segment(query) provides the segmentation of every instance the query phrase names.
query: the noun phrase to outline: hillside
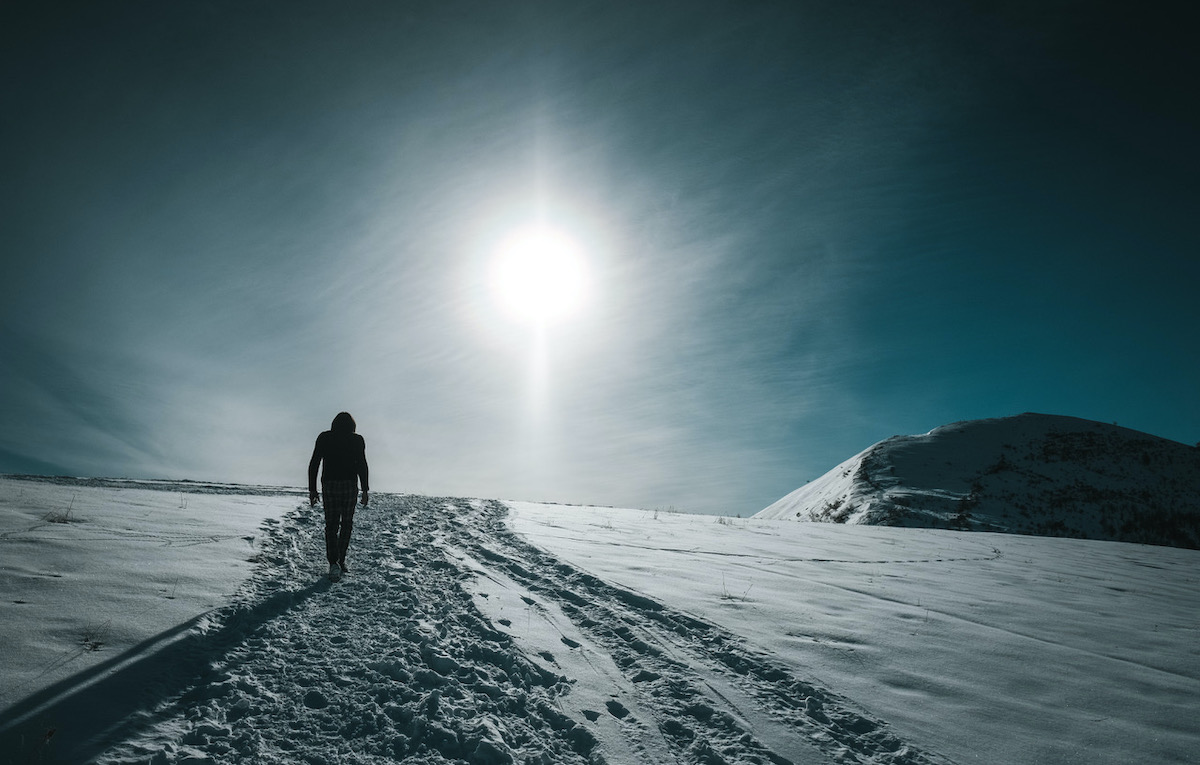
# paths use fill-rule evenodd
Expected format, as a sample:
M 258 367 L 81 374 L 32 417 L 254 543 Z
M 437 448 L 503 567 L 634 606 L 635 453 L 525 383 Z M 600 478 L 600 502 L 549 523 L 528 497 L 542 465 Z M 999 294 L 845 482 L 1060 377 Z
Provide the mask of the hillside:
M 820 522 L 973 530 L 1133 542 L 1200 549 L 1200 449 L 1114 425 L 1061 416 L 1028 413 L 1012 417 L 953 423 L 922 435 L 895 436 L 874 445 L 761 511 L 754 517 Z
M 622 509 L 377 493 L 357 513 L 350 574 L 336 585 L 326 578 L 320 514 L 292 490 L 178 482 L 82 481 L 0 477 L 0 639 L 5 647 L 5 671 L 0 674 L 0 765 L 192 763 L 478 765 L 546 764 L 947 765 L 981 762 L 1110 765 L 1195 762 L 1200 746 L 1194 700 L 1200 696 L 1194 616 L 1200 609 L 1198 551 L 1029 536 L 741 519 Z

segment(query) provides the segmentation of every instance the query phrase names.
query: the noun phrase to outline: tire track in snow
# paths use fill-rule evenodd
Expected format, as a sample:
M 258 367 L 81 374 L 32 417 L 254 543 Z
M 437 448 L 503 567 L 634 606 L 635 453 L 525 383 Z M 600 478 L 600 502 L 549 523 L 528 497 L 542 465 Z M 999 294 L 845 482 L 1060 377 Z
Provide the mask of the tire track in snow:
M 1003 557 L 1003 553 L 996 547 L 987 545 L 992 552 L 985 556 L 894 559 L 867 560 L 859 559 L 841 559 L 810 557 L 793 557 L 765 556 L 761 554 L 731 552 L 693 548 L 677 548 L 662 546 L 641 545 L 625 542 L 608 541 L 603 543 L 608 546 L 644 550 L 648 553 L 664 552 L 711 556 L 721 558 L 744 558 L 769 564 L 779 562 L 833 563 L 855 565 L 892 565 L 992 561 Z M 581 541 L 579 538 L 564 534 L 561 539 Z
M 919 765 L 950 762 L 904 742 L 882 722 L 871 719 L 847 700 L 812 683 L 800 680 L 765 656 L 746 647 L 742 640 L 714 625 L 670 609 L 645 596 L 609 584 L 538 549 L 519 538 L 503 521 L 507 511 L 499 502 L 477 503 L 478 519 L 462 527 L 478 530 L 467 551 L 499 568 L 533 592 L 556 603 L 590 638 L 607 648 L 657 714 L 660 730 L 678 746 L 686 762 L 790 762 L 756 738 L 752 730 L 759 730 L 763 738 L 787 743 L 787 731 L 797 735 L 836 762 Z

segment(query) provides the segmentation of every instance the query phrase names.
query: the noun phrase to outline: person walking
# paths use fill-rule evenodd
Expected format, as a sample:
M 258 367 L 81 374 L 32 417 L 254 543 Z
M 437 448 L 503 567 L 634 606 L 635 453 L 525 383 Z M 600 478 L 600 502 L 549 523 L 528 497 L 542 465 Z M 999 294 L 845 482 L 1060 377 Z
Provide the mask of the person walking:
M 368 505 L 368 465 L 365 454 L 365 439 L 356 433 L 356 423 L 348 412 L 339 412 L 332 421 L 331 429 L 318 435 L 308 469 L 308 479 L 310 506 L 324 500 L 326 554 L 329 565 L 329 579 L 337 582 L 347 572 L 346 557 L 353 525 L 359 482 L 362 490 L 361 502 L 364 507 Z M 317 493 L 317 474 L 323 461 L 324 466 L 321 472 L 321 494 Z

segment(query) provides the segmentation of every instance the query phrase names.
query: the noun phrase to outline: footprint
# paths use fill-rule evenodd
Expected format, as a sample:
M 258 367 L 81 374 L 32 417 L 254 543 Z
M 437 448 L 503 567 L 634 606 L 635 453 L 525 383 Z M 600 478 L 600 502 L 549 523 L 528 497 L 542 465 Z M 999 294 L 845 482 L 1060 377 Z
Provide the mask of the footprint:
M 606 706 L 610 714 L 619 719 L 626 717 L 629 713 L 628 709 L 618 701 L 614 700 L 610 700 L 606 702 Z
M 328 700 L 319 690 L 313 690 L 304 696 L 304 702 L 305 706 L 311 709 L 325 709 L 329 704 Z

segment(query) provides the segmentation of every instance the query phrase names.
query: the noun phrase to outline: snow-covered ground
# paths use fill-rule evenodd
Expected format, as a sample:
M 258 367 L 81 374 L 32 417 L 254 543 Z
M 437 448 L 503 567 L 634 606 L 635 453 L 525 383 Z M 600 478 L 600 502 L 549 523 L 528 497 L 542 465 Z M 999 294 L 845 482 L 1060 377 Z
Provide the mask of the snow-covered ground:
M 251 573 L 265 518 L 278 516 L 297 504 L 292 496 L 199 494 L 183 484 L 180 491 L 136 488 L 140 484 L 126 481 L 123 488 L 97 486 L 82 482 L 55 483 L 0 479 L 0 586 L 5 670 L 0 677 L 0 699 L 3 707 L 79 673 L 93 671 L 147 640 L 167 642 L 226 602 Z
M 0 480 L 0 634 L 6 650 L 0 700 L 0 762 L 509 763 L 1101 763 L 1200 762 L 1200 552 L 1129 544 L 960 532 L 728 519 L 639 511 L 378 494 L 359 512 L 347 579 L 335 585 L 325 580 L 320 517 L 300 497 L 186 485 L 142 489 Z
M 721 627 L 795 677 L 887 724 L 899 739 L 957 762 L 1018 763 L 1117 763 L 1200 762 L 1200 552 L 1132 544 L 971 532 L 822 524 L 517 504 L 512 515 L 513 528 L 550 554 L 598 576 Z

